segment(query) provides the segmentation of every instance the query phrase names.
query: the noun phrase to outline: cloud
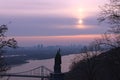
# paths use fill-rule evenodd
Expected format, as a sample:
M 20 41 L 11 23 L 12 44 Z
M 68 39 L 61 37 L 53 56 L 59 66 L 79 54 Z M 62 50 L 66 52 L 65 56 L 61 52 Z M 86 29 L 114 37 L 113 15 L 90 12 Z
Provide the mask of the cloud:
M 67 3 L 64 1 L 49 0 L 34 0 L 36 1 L 31 0 L 27 1 L 28 0 L 13 0 L 9 1 L 7 0 L 3 0 L 5 1 L 0 1 L 1 2 L 0 5 L 1 10 L 2 8 L 11 9 L 32 9 L 30 8 L 35 9 L 35 8 L 40 9 L 46 9 L 44 8 L 49 9 L 51 8 L 52 10 L 52 8 L 56 9 L 57 8 L 61 8 L 65 7 Z
M 68 9 L 69 8 L 70 8 L 69 2 L 68 4 L 67 2 L 62 0 L 63 1 L 59 0 L 61 1 L 57 0 L 59 1 L 53 0 L 33 0 L 35 1 L 31 0 L 27 1 L 28 0 L 9 0 L 11 1 L 7 0 L 3 0 L 5 1 L 0 1 L 0 15 L 29 15 L 27 14 L 32 15 L 38 14 L 37 15 L 41 14 L 52 13 L 56 14 Z
M 89 18 L 84 21 L 84 25 L 83 26 L 87 27 L 84 29 L 79 29 L 75 27 L 78 25 L 78 19 L 73 17 L 66 16 L 50 15 L 46 15 L 46 16 L 30 17 L 32 16 L 22 17 L 1 17 L 0 22 L 2 23 L 0 24 L 5 23 L 5 24 L 9 22 L 9 21 L 13 21 L 12 22 L 11 24 L 8 24 L 9 32 L 8 34 L 14 36 L 49 36 L 66 35 L 71 35 L 88 34 L 97 34 L 102 33 L 106 30 L 105 29 L 103 26 L 102 28 L 97 26 L 95 22 L 94 24 L 94 16 L 93 18 Z M 92 22 L 93 20 L 93 24 Z
M 84 25 L 88 25 L 95 26 L 99 24 L 98 19 L 97 21 L 98 16 L 96 15 L 92 16 L 89 16 L 83 19 L 84 23 Z

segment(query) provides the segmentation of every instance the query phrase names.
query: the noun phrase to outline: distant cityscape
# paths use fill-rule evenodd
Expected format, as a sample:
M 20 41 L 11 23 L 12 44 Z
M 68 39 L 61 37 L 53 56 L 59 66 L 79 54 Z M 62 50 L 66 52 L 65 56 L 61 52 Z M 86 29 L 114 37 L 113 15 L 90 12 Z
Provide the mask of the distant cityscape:
M 28 60 L 36 60 L 49 59 L 55 57 L 56 52 L 59 48 L 61 49 L 61 53 L 62 57 L 63 55 L 76 54 L 77 54 L 81 52 L 81 47 L 82 49 L 83 45 L 79 44 L 78 45 L 72 44 L 68 46 L 63 46 L 59 45 L 51 46 L 53 45 L 49 46 L 44 46 L 44 44 L 38 44 L 38 45 L 30 47 L 19 47 L 15 49 L 7 48 L 8 49 L 4 48 L 4 49 L 8 51 L 4 52 L 4 57 L 6 57 L 6 62 L 10 65 L 17 65 L 25 63 L 27 63 Z

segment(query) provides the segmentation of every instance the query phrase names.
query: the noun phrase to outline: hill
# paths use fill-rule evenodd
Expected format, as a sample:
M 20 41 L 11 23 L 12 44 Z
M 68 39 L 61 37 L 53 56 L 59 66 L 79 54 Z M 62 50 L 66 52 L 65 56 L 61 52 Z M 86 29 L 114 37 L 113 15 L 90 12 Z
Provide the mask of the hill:
M 92 58 L 88 58 L 81 60 L 75 64 L 73 66 L 72 64 L 71 70 L 67 73 L 66 74 L 66 80 L 69 80 L 67 79 L 72 80 L 120 80 L 120 47 L 117 48 L 113 49 L 112 49 L 103 53 L 99 54 L 101 55 L 90 57 Z

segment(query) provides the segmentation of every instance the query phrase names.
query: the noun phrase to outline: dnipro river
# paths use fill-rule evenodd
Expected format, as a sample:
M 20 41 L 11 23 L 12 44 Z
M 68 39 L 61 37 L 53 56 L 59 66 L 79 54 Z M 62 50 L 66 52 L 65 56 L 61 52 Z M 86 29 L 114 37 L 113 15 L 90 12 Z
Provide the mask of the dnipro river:
M 7 72 L 9 73 L 16 73 L 24 71 L 27 71 L 40 66 L 44 66 L 53 71 L 54 65 L 54 60 L 52 57 L 52 59 L 38 60 L 33 60 L 27 61 L 30 63 L 27 63 L 13 67 Z M 76 56 L 78 54 L 70 54 L 72 55 L 68 55 L 62 56 L 62 63 L 61 67 L 62 65 L 61 69 L 62 67 L 62 72 L 66 72 L 69 71 L 69 66 L 70 66 L 72 61 Z M 41 80 L 38 78 L 29 78 L 15 77 L 10 77 L 9 80 Z M 5 80 L 8 78 L 6 77 L 2 78 L 0 80 Z

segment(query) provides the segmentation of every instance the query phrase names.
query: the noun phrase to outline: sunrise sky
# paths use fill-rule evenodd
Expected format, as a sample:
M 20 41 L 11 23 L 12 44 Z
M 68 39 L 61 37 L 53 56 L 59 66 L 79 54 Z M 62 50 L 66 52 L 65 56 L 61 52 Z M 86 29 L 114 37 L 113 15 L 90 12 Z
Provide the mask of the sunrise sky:
M 107 29 L 108 28 L 103 25 L 100 25 L 97 20 L 97 19 L 99 16 L 100 9 L 99 6 L 101 6 L 105 4 L 107 0 L 0 0 L 0 24 L 7 24 L 9 29 L 7 34 L 10 38 L 11 36 L 16 38 L 20 46 L 32 46 L 37 44 L 54 45 L 67 45 L 72 44 L 85 43 L 89 42 L 96 37 L 100 36 L 99 35 L 99 34 L 104 33 Z

